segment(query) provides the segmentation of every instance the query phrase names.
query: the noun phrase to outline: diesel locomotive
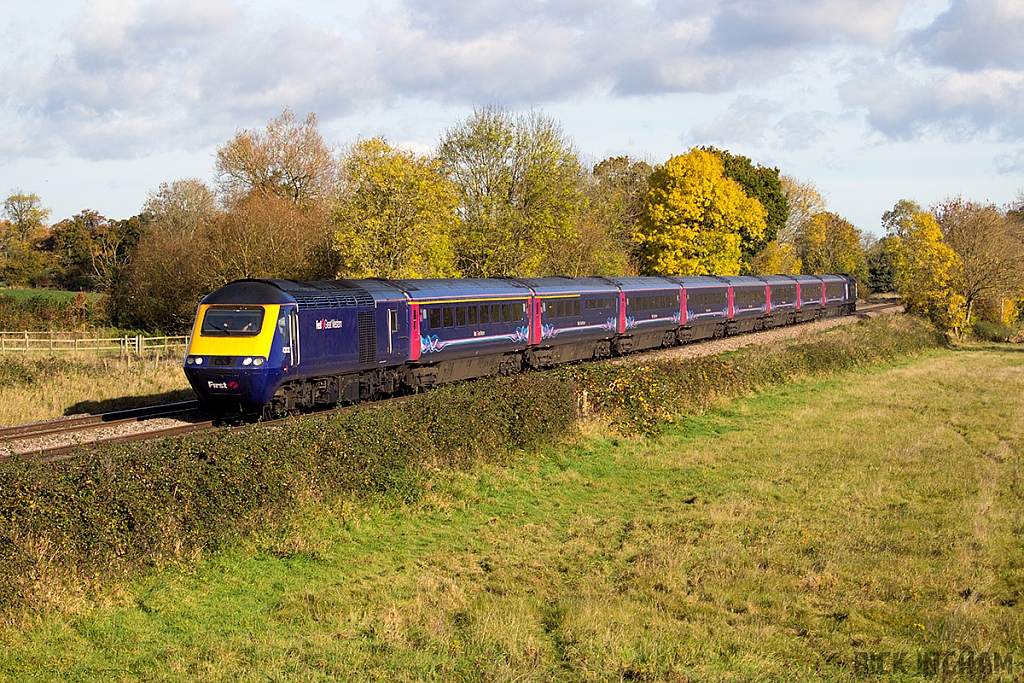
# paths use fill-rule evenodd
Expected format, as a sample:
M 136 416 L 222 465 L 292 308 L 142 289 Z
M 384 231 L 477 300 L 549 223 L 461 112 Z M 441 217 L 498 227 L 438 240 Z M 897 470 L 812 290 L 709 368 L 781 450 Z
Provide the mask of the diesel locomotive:
M 395 394 L 458 380 L 632 352 L 853 313 L 857 296 L 856 280 L 846 274 L 753 277 L 632 277 L 294 281 L 274 279 L 251 279 L 232 282 L 204 297 L 199 306 L 184 362 L 184 372 L 205 408 L 217 413 L 292 411 Z

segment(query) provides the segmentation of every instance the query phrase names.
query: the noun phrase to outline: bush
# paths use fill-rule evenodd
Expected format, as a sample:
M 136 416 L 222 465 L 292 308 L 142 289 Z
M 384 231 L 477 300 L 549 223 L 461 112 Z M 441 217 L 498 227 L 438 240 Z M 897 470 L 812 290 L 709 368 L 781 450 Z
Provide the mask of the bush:
M 1009 342 L 1014 336 L 1014 331 L 1009 327 L 1000 323 L 994 323 L 984 320 L 977 320 L 972 327 L 972 333 L 976 340 L 994 342 Z
M 39 290 L 41 294 L 22 299 L 0 293 L 0 330 L 13 331 L 22 331 L 77 330 L 99 322 L 102 317 L 97 303 L 91 298 L 80 292 L 72 297 L 60 300 L 47 295 L 44 290 Z

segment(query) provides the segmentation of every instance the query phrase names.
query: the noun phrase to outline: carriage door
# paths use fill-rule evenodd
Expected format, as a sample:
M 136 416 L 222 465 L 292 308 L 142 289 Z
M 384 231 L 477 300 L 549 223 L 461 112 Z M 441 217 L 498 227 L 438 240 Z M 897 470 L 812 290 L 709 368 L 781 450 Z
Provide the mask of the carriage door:
M 296 309 L 290 309 L 288 313 L 288 343 L 290 354 L 290 361 L 291 365 L 296 366 L 300 364 L 301 357 L 300 350 L 299 321 L 299 317 Z
M 388 309 L 388 354 L 393 356 L 394 350 L 394 339 L 399 330 L 399 320 L 398 311 L 394 309 Z

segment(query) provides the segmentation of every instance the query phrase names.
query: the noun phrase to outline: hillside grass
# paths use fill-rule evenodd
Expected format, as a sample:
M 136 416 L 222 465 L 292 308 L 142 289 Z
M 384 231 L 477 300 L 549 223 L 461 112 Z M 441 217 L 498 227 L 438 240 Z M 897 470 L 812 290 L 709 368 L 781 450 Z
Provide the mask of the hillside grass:
M 606 435 L 607 422 L 597 419 L 565 444 L 495 462 L 432 470 L 421 486 L 366 495 L 305 496 L 290 515 L 191 564 L 172 564 L 113 590 L 70 598 L 37 614 L 21 613 L 0 632 L 0 675 L 15 680 L 393 681 L 857 680 L 851 662 L 862 651 L 1016 651 L 1024 640 L 1024 548 L 1018 539 L 1024 528 L 1024 401 L 1024 355 L 1017 348 L 991 344 L 964 350 L 932 350 L 919 357 L 763 390 L 667 425 L 660 437 L 645 440 Z
M 72 291 L 44 289 L 0 288 L 0 296 L 10 297 L 20 302 L 26 301 L 30 299 L 41 299 L 56 303 L 66 303 L 71 301 L 80 293 Z M 96 292 L 84 292 L 81 294 L 93 303 L 97 303 L 104 295 Z

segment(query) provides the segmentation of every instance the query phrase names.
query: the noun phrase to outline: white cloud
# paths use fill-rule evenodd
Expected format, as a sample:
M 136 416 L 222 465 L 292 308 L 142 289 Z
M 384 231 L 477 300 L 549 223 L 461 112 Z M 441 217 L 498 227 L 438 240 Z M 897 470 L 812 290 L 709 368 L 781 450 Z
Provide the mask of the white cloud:
M 401 0 L 386 9 L 367 9 L 358 30 L 316 25 L 293 14 L 262 21 L 242 0 L 88 0 L 83 11 L 66 23 L 61 46 L 52 48 L 48 59 L 29 62 L 14 56 L 0 75 L 0 112 L 18 123 L 0 152 L 5 158 L 27 153 L 45 157 L 63 149 L 85 158 L 129 158 L 161 150 L 205 148 L 244 125 L 259 125 L 289 105 L 299 114 L 315 110 L 324 122 L 395 101 L 425 101 L 466 106 L 495 102 L 516 108 L 543 105 L 602 92 L 618 98 L 678 93 L 754 93 L 711 122 L 692 129 L 693 139 L 804 146 L 821 136 L 828 120 L 813 106 L 766 111 L 767 84 L 800 63 L 829 62 L 831 77 L 850 74 L 841 94 L 845 105 L 867 113 L 868 124 L 891 138 L 907 139 L 934 131 L 961 137 L 993 131 L 1011 140 L 1024 135 L 1021 122 L 1024 11 L 1012 0 L 957 0 L 924 28 L 899 35 L 900 18 L 911 0 L 795 0 L 784 7 L 768 0 L 491 0 Z M 864 68 L 851 57 L 869 55 Z
M 996 156 L 994 160 L 997 172 L 1001 174 L 1019 174 L 1024 175 L 1024 148 L 1019 148 L 1015 153 L 1001 154 Z

